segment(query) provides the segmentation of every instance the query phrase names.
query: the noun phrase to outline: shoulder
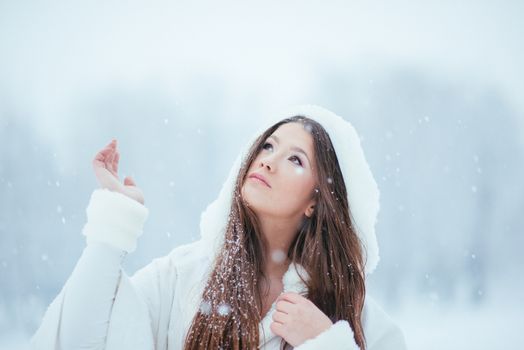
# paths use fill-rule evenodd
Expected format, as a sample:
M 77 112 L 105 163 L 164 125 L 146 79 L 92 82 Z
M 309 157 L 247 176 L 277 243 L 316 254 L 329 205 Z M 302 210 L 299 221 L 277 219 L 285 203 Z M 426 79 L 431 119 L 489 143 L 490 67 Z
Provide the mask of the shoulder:
M 163 275 L 173 280 L 182 280 L 188 283 L 196 279 L 197 280 L 207 273 L 212 263 L 211 255 L 207 246 L 201 241 L 197 241 L 178 246 L 165 256 L 154 259 L 159 274 Z
M 396 323 L 372 297 L 368 295 L 366 295 L 362 319 L 363 326 L 367 344 L 369 350 L 402 350 L 406 349 L 405 339 L 402 331 Z
M 210 261 L 209 248 L 205 245 L 203 241 L 199 240 L 191 243 L 178 246 L 172 250 L 169 254 L 163 258 L 168 261 L 172 264 L 178 269 L 183 269 L 189 266 L 193 266 L 195 264 L 202 264 Z
M 206 254 L 207 251 L 200 241 L 190 243 L 178 246 L 166 255 L 155 258 L 147 265 L 136 272 L 132 278 L 138 282 L 144 280 L 155 281 L 164 281 L 168 284 L 174 283 L 180 275 L 184 275 L 191 272 L 197 267 L 201 267 L 209 265 L 209 254 Z

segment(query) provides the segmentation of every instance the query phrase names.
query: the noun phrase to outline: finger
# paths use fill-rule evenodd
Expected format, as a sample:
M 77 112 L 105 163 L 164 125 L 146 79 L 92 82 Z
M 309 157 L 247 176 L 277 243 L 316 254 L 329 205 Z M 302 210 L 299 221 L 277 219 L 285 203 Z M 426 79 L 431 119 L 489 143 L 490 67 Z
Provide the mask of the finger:
M 285 327 L 282 323 L 276 322 L 272 322 L 270 325 L 270 330 L 275 334 L 283 338 L 284 338 L 285 332 Z
M 102 149 L 98 154 L 102 154 L 106 156 L 108 155 L 116 149 L 116 140 L 113 140 Z
M 300 294 L 292 292 L 287 292 L 280 294 L 276 301 L 282 300 L 286 300 L 294 304 L 297 304 L 302 302 L 307 299 L 301 296 Z
M 113 160 L 113 168 L 115 173 L 118 174 L 118 168 L 120 155 L 117 151 Z
M 112 152 L 112 148 L 108 146 L 106 147 L 100 151 L 95 155 L 95 160 L 101 161 L 104 162 L 106 157 Z
M 288 314 L 292 311 L 295 304 L 292 303 L 286 300 L 278 300 L 276 304 L 276 310 Z
M 276 311 L 275 311 L 272 316 L 273 321 L 276 322 L 283 324 L 284 324 L 290 321 L 290 316 L 287 314 L 282 312 Z
M 133 179 L 129 176 L 124 179 L 124 185 L 131 186 L 136 186 L 136 185 Z
M 108 165 L 106 164 L 108 156 L 114 151 L 114 146 L 116 146 L 116 140 L 113 140 L 108 144 L 101 150 L 96 154 L 92 162 L 93 166 L 96 167 L 103 167 L 108 168 Z
M 113 150 L 111 150 L 111 151 L 107 156 L 105 160 L 106 167 L 110 172 L 114 173 L 113 162 L 116 152 Z

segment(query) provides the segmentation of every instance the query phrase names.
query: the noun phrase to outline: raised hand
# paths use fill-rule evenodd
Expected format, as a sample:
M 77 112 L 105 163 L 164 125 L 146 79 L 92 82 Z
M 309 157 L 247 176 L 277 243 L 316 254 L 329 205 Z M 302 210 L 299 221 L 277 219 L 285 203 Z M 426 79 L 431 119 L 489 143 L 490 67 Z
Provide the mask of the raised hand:
M 110 143 L 97 153 L 92 163 L 96 178 L 102 188 L 106 188 L 112 191 L 121 193 L 137 201 L 142 204 L 144 204 L 144 197 L 141 189 L 137 187 L 133 179 L 129 177 L 124 178 L 123 184 L 119 179 L 118 174 L 118 168 L 120 155 L 117 149 L 117 140 L 112 140 Z

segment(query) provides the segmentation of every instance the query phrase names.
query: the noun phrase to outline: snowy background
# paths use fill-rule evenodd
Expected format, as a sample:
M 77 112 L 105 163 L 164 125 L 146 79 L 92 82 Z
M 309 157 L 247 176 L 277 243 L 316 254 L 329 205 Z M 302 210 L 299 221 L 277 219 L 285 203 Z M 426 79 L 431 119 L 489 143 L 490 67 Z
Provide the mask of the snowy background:
M 178 245 L 198 238 L 199 213 L 215 198 L 241 146 L 269 114 L 293 104 L 312 103 L 323 105 L 350 120 L 362 136 L 364 149 L 381 191 L 381 210 L 377 229 L 382 261 L 369 279 L 368 290 L 403 327 L 410 349 L 515 349 L 524 341 L 521 328 L 524 323 L 523 235 L 524 217 L 524 52 L 524 1 L 373 0 L 369 1 L 99 1 L 80 3 L 61 1 L 0 1 L 0 349 L 26 349 L 25 343 L 36 329 L 45 310 L 71 272 L 85 244 L 81 231 L 90 194 L 97 186 L 90 164 L 95 152 L 116 137 L 121 151 L 121 175 L 132 175 L 144 191 L 150 215 L 137 251 L 128 257 L 125 268 L 129 274 Z

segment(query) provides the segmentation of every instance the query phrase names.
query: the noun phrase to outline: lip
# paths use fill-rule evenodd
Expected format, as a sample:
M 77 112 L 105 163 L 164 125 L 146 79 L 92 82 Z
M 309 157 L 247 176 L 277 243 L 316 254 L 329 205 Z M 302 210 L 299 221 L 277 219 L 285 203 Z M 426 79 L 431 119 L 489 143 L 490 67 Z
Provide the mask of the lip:
M 265 178 L 261 175 L 257 173 L 251 173 L 253 174 L 249 175 L 249 178 L 254 178 L 261 181 L 262 182 L 267 186 L 270 188 L 272 188 L 271 187 Z

